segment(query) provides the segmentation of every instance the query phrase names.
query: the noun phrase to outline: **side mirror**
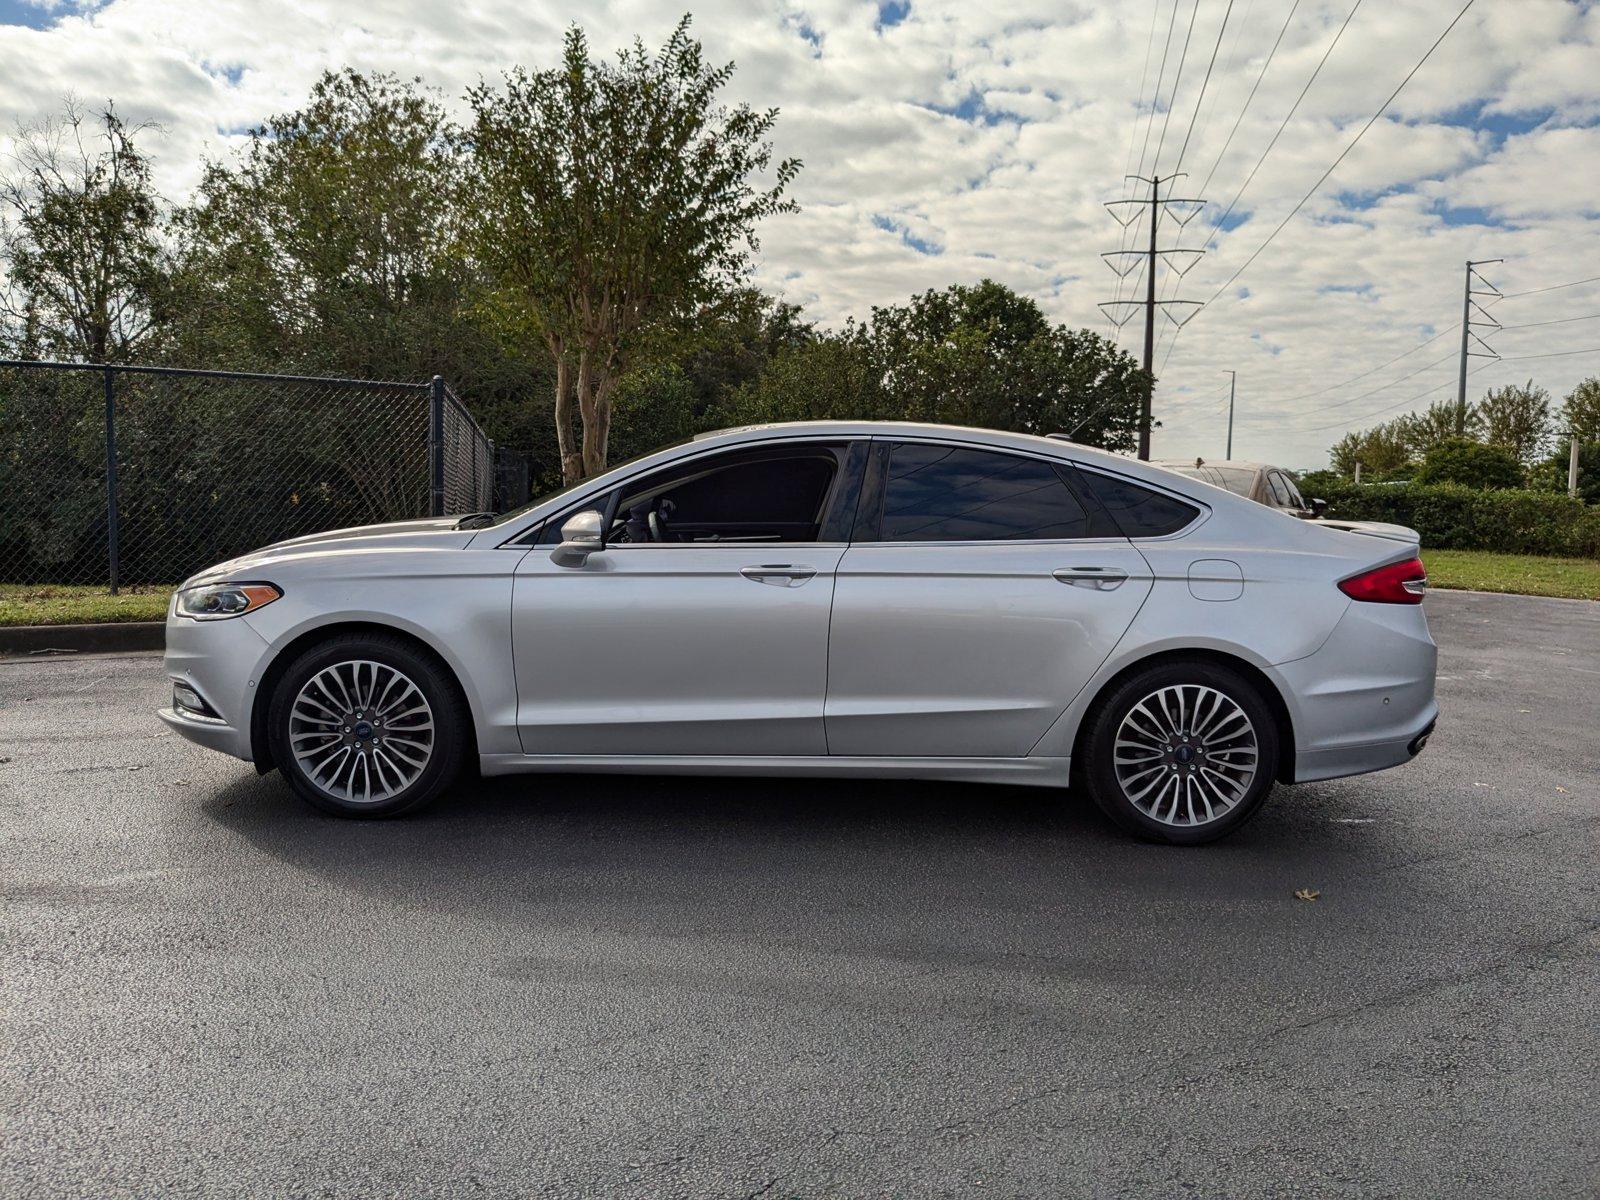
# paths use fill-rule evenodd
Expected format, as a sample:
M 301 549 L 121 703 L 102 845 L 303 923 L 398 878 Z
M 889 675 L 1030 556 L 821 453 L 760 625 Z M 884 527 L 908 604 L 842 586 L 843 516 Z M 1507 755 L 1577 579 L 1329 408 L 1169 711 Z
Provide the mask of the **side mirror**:
M 1309 499 L 1309 505 L 1313 519 L 1320 519 L 1326 511 L 1327 507 L 1327 503 L 1324 499 L 1316 498 Z
M 590 555 L 605 548 L 603 514 L 594 510 L 586 510 L 578 513 L 567 520 L 561 528 L 562 541 L 551 554 L 551 560 L 559 566 L 568 567 L 582 567 Z

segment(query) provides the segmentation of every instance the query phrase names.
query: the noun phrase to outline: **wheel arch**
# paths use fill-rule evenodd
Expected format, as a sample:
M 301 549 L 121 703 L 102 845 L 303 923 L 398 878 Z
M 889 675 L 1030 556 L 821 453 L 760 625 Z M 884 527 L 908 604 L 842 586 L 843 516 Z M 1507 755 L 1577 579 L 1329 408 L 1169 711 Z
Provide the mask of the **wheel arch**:
M 465 722 L 469 743 L 463 750 L 463 760 L 470 764 L 477 759 L 477 731 L 471 703 L 456 670 L 449 661 L 424 639 L 404 628 L 375 621 L 349 620 L 320 625 L 302 632 L 277 649 L 262 674 L 252 702 L 249 728 L 252 761 L 258 773 L 265 774 L 276 767 L 267 730 L 267 722 L 273 694 L 292 663 L 304 652 L 318 645 L 345 636 L 378 635 L 403 641 L 434 664 L 455 691 L 470 719 Z
M 1100 685 L 1082 711 L 1072 743 L 1074 770 L 1084 761 L 1084 743 L 1094 714 L 1107 696 L 1133 674 L 1154 667 L 1180 662 L 1201 662 L 1226 667 L 1239 673 L 1255 686 L 1273 715 L 1278 735 L 1279 755 L 1274 774 L 1279 783 L 1293 783 L 1296 744 L 1292 715 L 1279 687 L 1260 667 L 1241 656 L 1212 648 L 1184 647 L 1159 650 L 1126 663 Z

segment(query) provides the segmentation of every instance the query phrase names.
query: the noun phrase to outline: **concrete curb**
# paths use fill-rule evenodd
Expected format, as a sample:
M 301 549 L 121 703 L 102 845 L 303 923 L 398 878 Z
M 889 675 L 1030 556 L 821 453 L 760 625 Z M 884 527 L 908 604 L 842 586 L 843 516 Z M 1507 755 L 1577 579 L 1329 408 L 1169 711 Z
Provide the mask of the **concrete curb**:
M 0 658 L 45 657 L 51 650 L 79 653 L 99 653 L 163 650 L 165 622 L 114 622 L 96 624 L 21 626 L 0 627 Z

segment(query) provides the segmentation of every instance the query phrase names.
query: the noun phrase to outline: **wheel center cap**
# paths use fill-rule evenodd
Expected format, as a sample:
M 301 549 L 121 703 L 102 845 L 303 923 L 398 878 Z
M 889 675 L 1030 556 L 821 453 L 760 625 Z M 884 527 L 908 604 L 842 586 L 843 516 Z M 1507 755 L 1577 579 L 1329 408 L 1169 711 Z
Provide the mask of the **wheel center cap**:
M 373 727 L 369 722 L 362 720 L 355 724 L 352 731 L 357 739 L 365 740 L 370 738 L 374 733 Z
M 1194 751 L 1190 746 L 1184 745 L 1177 748 L 1174 754 L 1174 756 L 1179 763 L 1187 765 L 1194 759 Z

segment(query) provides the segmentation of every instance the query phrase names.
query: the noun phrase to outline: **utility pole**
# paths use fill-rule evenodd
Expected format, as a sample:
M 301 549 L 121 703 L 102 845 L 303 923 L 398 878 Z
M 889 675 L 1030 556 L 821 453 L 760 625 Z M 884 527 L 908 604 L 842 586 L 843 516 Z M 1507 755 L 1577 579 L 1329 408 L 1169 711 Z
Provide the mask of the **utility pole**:
M 1492 295 L 1498 297 L 1502 293 L 1475 271 L 1478 266 L 1504 262 L 1497 260 L 1467 260 L 1465 266 L 1461 346 L 1459 363 L 1458 392 L 1455 432 L 1457 437 L 1465 437 L 1466 417 L 1466 392 L 1469 356 L 1498 357 L 1484 341 L 1471 331 L 1474 324 L 1497 328 L 1501 326 L 1473 297 L 1477 295 Z M 1472 287 L 1475 274 L 1489 290 L 1475 292 Z M 1473 339 L 1485 349 L 1483 354 L 1471 351 L 1468 344 Z M 1473 322 L 1472 311 L 1475 306 L 1483 316 L 1483 321 Z
M 1578 435 L 1575 431 L 1571 436 L 1569 457 L 1568 486 L 1569 496 L 1575 499 L 1579 494 L 1578 487 L 1580 443 Z
M 1146 275 L 1145 323 L 1142 364 L 1146 377 L 1141 406 L 1137 457 L 1141 461 L 1148 461 L 1150 456 L 1153 386 L 1154 323 L 1156 303 L 1156 275 L 1157 235 L 1159 220 L 1159 188 L 1162 178 L 1154 174 L 1151 178 L 1149 248 Z
M 1205 202 L 1197 198 L 1162 197 L 1160 187 L 1186 175 L 1177 173 L 1169 176 L 1129 176 L 1125 178 L 1149 184 L 1151 194 L 1145 199 L 1128 199 L 1110 202 L 1105 206 L 1115 214 L 1118 205 L 1148 206 L 1150 217 L 1148 250 L 1120 250 L 1101 255 L 1122 279 L 1138 267 L 1140 258 L 1146 261 L 1145 300 L 1115 300 L 1098 305 L 1119 329 L 1140 306 L 1145 310 L 1142 366 L 1147 378 L 1141 402 L 1137 458 L 1148 461 L 1150 454 L 1154 378 L 1153 369 L 1156 311 L 1171 305 L 1192 305 L 1197 311 L 1201 302 L 1182 300 L 1157 301 L 1156 263 L 1159 256 L 1193 255 L 1190 265 L 1205 251 L 1180 247 L 1160 248 L 1158 242 L 1159 217 L 1165 205 L 1196 205 L 1186 216 L 1174 214 L 1180 227 L 1197 215 Z M 1143 214 L 1136 209 L 1134 217 L 1117 219 L 1126 227 Z M 1127 315 L 1118 319 L 1113 309 L 1128 309 Z M 1183 322 L 1167 313 L 1168 318 L 1181 328 Z M 1172 268 L 1182 276 L 1190 267 Z
M 1225 460 L 1232 460 L 1232 450 L 1236 380 L 1236 371 L 1230 369 L 1230 390 L 1228 415 L 1227 438 Z

